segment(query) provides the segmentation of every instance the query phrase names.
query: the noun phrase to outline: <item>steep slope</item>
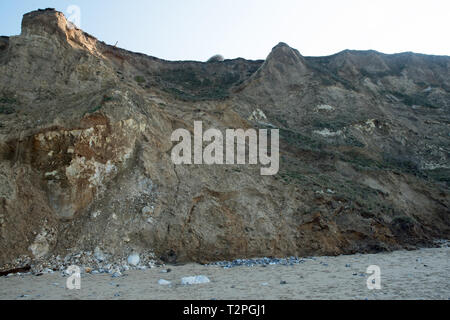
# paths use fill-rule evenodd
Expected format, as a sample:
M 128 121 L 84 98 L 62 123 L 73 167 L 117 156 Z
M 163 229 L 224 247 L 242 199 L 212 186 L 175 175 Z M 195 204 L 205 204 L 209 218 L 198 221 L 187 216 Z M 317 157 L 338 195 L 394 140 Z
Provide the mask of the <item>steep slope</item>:
M 276 45 L 265 61 L 229 60 L 222 62 L 170 62 L 112 47 L 69 25 L 62 13 L 51 9 L 27 13 L 23 19 L 21 36 L 0 37 L 0 268 L 5 269 L 32 264 L 35 269 L 73 263 L 89 265 L 109 261 L 119 264 L 131 251 L 139 252 L 144 261 L 154 258 L 169 262 L 196 261 L 202 262 L 241 257 L 348 253 L 385 250 L 432 244 L 432 239 L 449 237 L 449 158 L 450 58 L 411 54 L 386 55 L 376 52 L 345 51 L 329 57 L 305 57 L 285 44 Z M 180 127 L 193 131 L 194 120 L 202 120 L 204 128 L 279 128 L 281 137 L 280 173 L 275 176 L 260 176 L 258 166 L 238 165 L 174 165 L 171 160 L 171 133 Z M 107 256 L 101 259 L 93 253 L 101 251 Z

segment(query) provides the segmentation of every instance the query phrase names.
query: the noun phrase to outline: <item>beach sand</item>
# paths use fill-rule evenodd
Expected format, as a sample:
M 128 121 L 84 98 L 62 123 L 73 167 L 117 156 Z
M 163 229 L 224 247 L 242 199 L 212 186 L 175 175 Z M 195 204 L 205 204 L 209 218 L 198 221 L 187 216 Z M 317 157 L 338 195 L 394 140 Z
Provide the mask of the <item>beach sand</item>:
M 60 272 L 38 276 L 28 275 L 11 275 L 0 278 L 0 299 L 134 299 L 200 299 L 204 300 L 219 299 L 250 299 L 254 300 L 277 299 L 443 299 L 450 299 L 450 247 L 372 254 L 358 254 L 345 256 L 308 258 L 305 262 L 294 266 L 272 265 L 265 267 L 259 266 L 251 267 L 241 266 L 227 269 L 217 266 L 207 266 L 196 264 L 190 264 L 179 266 L 165 266 L 145 270 L 127 271 L 123 277 L 113 278 L 107 274 L 81 274 L 81 290 L 70 290 L 66 288 L 67 277 L 63 277 Z M 369 275 L 365 273 L 368 265 L 378 265 L 381 269 L 381 290 L 369 290 L 366 283 Z M 181 285 L 181 277 L 203 275 L 210 279 L 211 283 L 191 285 Z M 170 286 L 158 285 L 159 278 L 173 282 Z M 161 273 L 166 268 L 172 269 L 167 273 Z

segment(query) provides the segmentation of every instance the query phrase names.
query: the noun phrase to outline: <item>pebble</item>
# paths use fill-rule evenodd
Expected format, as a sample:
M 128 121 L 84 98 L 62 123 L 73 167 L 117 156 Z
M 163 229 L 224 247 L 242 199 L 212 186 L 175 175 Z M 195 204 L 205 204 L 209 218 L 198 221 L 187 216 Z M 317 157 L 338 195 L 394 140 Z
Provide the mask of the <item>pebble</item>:
M 135 253 L 134 253 L 130 255 L 127 260 L 129 265 L 136 266 L 139 264 L 140 260 L 139 254 Z
M 153 211 L 154 210 L 150 207 L 148 206 L 144 206 L 146 207 L 142 208 L 142 214 L 147 215 L 147 214 L 151 214 Z
M 297 257 L 279 258 L 274 258 L 262 257 L 264 258 L 248 259 L 238 259 L 231 261 L 223 261 L 215 262 L 208 265 L 220 266 L 226 269 L 239 266 L 244 266 L 251 267 L 259 265 L 263 267 L 270 265 L 282 265 L 291 266 L 303 263 L 307 260 Z
M 287 282 L 285 281 L 280 281 L 280 284 L 283 285 L 287 284 Z
M 205 283 L 209 283 L 210 281 L 208 277 L 201 275 L 197 276 L 183 277 L 181 280 L 181 284 L 184 285 L 201 284 Z
M 122 276 L 122 273 L 119 271 L 117 271 L 113 273 L 111 277 L 113 278 L 117 278 Z
M 164 279 L 160 279 L 158 282 L 159 285 L 171 285 L 171 282 Z
M 100 249 L 99 247 L 96 247 L 94 251 L 94 256 L 97 260 L 101 262 L 105 260 L 105 258 L 106 258 L 104 254 Z

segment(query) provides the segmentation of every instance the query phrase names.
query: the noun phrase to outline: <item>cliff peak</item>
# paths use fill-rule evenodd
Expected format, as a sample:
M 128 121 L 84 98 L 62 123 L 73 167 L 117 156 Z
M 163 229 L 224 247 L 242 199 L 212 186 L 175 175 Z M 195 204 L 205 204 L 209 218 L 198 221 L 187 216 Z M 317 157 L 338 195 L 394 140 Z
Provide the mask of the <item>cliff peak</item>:
M 23 16 L 22 23 L 22 30 L 21 35 L 33 35 L 56 34 L 64 35 L 69 27 L 70 29 L 70 22 L 68 22 L 63 13 L 50 8 L 46 9 L 41 9 L 34 11 L 28 13 Z
M 271 52 L 267 58 L 267 61 L 274 60 L 286 64 L 291 65 L 304 64 L 304 59 L 302 55 L 301 55 L 299 51 L 291 47 L 287 44 L 283 42 L 279 42 L 275 47 L 274 46 Z
M 49 39 L 53 39 L 62 40 L 63 43 L 67 43 L 73 47 L 81 47 L 90 51 L 95 51 L 97 39 L 80 29 L 74 24 L 71 21 L 67 20 L 64 14 L 52 8 L 48 8 L 46 9 L 40 9 L 27 13 L 23 16 L 22 23 L 21 37 L 27 38 L 34 37 L 43 37 Z

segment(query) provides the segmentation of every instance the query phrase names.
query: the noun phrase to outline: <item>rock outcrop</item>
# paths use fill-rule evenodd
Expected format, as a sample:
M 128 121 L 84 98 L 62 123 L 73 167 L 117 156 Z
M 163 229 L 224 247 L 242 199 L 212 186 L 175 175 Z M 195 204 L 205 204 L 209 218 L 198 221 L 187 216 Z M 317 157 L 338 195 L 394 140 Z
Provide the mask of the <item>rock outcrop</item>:
M 387 55 L 373 51 L 345 51 L 329 57 L 305 57 L 282 42 L 276 46 L 265 61 L 231 60 L 211 63 L 166 61 L 110 46 L 68 23 L 62 13 L 52 10 L 30 12 L 24 16 L 20 36 L 0 37 L 0 269 L 23 267 L 23 261 L 35 263 L 100 249 L 110 257 L 120 259 L 134 252 L 152 254 L 166 262 L 196 261 L 201 262 L 258 256 L 329 255 L 387 250 L 431 245 L 434 239 L 449 238 L 450 116 L 450 57 L 406 53 Z M 275 176 L 261 176 L 255 165 L 174 165 L 171 160 L 171 133 L 180 127 L 192 131 L 195 119 L 203 121 L 204 128 L 279 128 L 281 138 L 280 172 Z

